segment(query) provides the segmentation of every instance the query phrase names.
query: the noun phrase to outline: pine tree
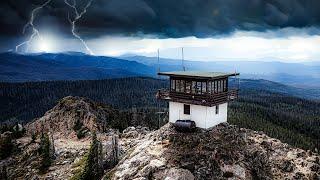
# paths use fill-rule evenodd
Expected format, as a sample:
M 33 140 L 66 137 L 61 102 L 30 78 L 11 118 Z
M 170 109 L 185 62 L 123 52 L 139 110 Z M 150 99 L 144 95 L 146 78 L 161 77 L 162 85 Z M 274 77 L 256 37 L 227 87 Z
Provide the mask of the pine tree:
M 102 146 L 100 142 L 101 141 L 98 141 L 95 133 L 93 133 L 92 140 L 92 142 L 88 153 L 85 158 L 86 158 L 86 160 L 83 169 L 80 173 L 75 175 L 72 179 L 75 180 L 93 180 L 100 179 L 103 173 L 103 169 L 101 161 L 102 161 Z
M 40 141 L 40 147 L 39 145 L 38 153 L 40 157 L 40 161 L 39 170 L 41 173 L 45 173 L 50 166 L 52 162 L 52 159 L 50 151 L 50 147 L 51 147 L 49 138 L 48 134 L 46 134 L 42 133 Z

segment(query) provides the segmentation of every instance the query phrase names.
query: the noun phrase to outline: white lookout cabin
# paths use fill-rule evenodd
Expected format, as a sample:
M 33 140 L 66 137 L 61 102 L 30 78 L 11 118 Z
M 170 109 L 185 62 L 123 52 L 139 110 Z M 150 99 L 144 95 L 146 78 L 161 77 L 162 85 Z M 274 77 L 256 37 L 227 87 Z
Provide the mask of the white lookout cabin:
M 237 98 L 238 96 L 238 88 L 230 88 L 228 83 L 229 77 L 239 75 L 239 73 L 204 72 L 194 71 L 176 71 L 172 72 L 161 72 L 157 75 L 164 75 L 170 77 L 170 89 L 159 89 L 156 98 L 169 101 L 169 122 L 174 123 L 178 120 L 190 120 L 195 122 L 196 127 L 205 128 L 209 128 L 223 122 L 227 122 L 227 118 L 228 102 Z

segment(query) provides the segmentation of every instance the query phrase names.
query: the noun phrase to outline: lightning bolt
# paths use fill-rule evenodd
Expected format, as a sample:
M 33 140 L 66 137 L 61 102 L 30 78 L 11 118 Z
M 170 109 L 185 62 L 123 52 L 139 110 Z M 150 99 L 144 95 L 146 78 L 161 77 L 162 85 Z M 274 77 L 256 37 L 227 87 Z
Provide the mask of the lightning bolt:
M 48 4 L 52 1 L 51 0 L 47 0 L 46 2 L 32 10 L 30 19 L 29 20 L 27 24 L 23 27 L 23 32 L 21 33 L 25 34 L 27 28 L 30 27 L 32 28 L 32 33 L 28 39 L 28 40 L 25 41 L 21 43 L 16 46 L 15 51 L 18 52 L 20 47 L 26 45 L 26 53 L 27 51 L 28 53 L 30 44 L 34 38 L 35 37 L 37 36 L 38 37 L 41 39 L 42 39 L 40 35 L 39 30 L 34 26 L 33 22 L 36 16 L 36 13 L 43 8 Z
M 68 19 L 71 25 L 71 31 L 74 37 L 75 37 L 81 42 L 88 52 L 92 55 L 94 54 L 91 49 L 90 49 L 86 43 L 75 31 L 75 25 L 78 20 L 86 13 L 88 8 L 90 7 L 93 0 L 89 0 L 86 5 L 80 13 L 79 12 L 77 8 L 76 0 L 72 0 L 72 4 L 66 0 L 64 0 L 65 4 L 72 8 L 74 11 L 75 16 L 73 20 L 72 21 L 68 12 Z

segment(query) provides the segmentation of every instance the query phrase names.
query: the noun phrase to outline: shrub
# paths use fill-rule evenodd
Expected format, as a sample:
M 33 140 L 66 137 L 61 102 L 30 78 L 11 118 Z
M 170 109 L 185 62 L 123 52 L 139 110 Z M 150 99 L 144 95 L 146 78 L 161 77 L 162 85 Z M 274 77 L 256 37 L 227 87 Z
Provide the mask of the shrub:
M 77 133 L 77 138 L 80 139 L 84 137 L 85 137 L 86 131 L 85 129 L 81 129 L 77 130 L 77 131 L 76 135 Z
M 39 170 L 41 173 L 45 173 L 50 166 L 52 161 L 50 151 L 50 142 L 48 134 L 42 134 L 41 137 L 40 145 L 38 151 L 40 157 L 40 161 Z
M 83 127 L 83 123 L 82 123 L 78 120 L 77 120 L 73 127 L 73 129 L 76 133 L 78 139 L 80 139 L 84 137 L 85 137 L 86 131 L 87 133 L 87 128 Z
M 12 141 L 12 138 L 10 134 L 6 135 L 5 134 L 2 138 L 1 136 L 0 143 L 0 158 L 1 160 L 6 158 L 11 155 L 12 151 L 13 151 L 14 145 Z
M 37 137 L 35 133 L 32 132 L 31 137 L 32 138 L 31 143 L 34 143 Z
M 73 127 L 73 130 L 76 131 L 80 130 L 82 128 L 83 124 L 84 123 L 82 123 L 78 120 L 77 120 Z

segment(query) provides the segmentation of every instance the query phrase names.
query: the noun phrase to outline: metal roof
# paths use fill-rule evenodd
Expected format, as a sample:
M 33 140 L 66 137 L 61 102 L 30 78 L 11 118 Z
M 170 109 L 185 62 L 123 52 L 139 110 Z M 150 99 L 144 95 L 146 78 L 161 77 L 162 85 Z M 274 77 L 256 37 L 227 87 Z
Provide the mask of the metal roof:
M 172 71 L 170 72 L 159 72 L 158 75 L 174 76 L 177 77 L 184 77 L 201 78 L 206 78 L 211 79 L 222 78 L 226 77 L 239 75 L 239 73 L 231 73 L 217 72 L 213 72 L 195 71 Z

